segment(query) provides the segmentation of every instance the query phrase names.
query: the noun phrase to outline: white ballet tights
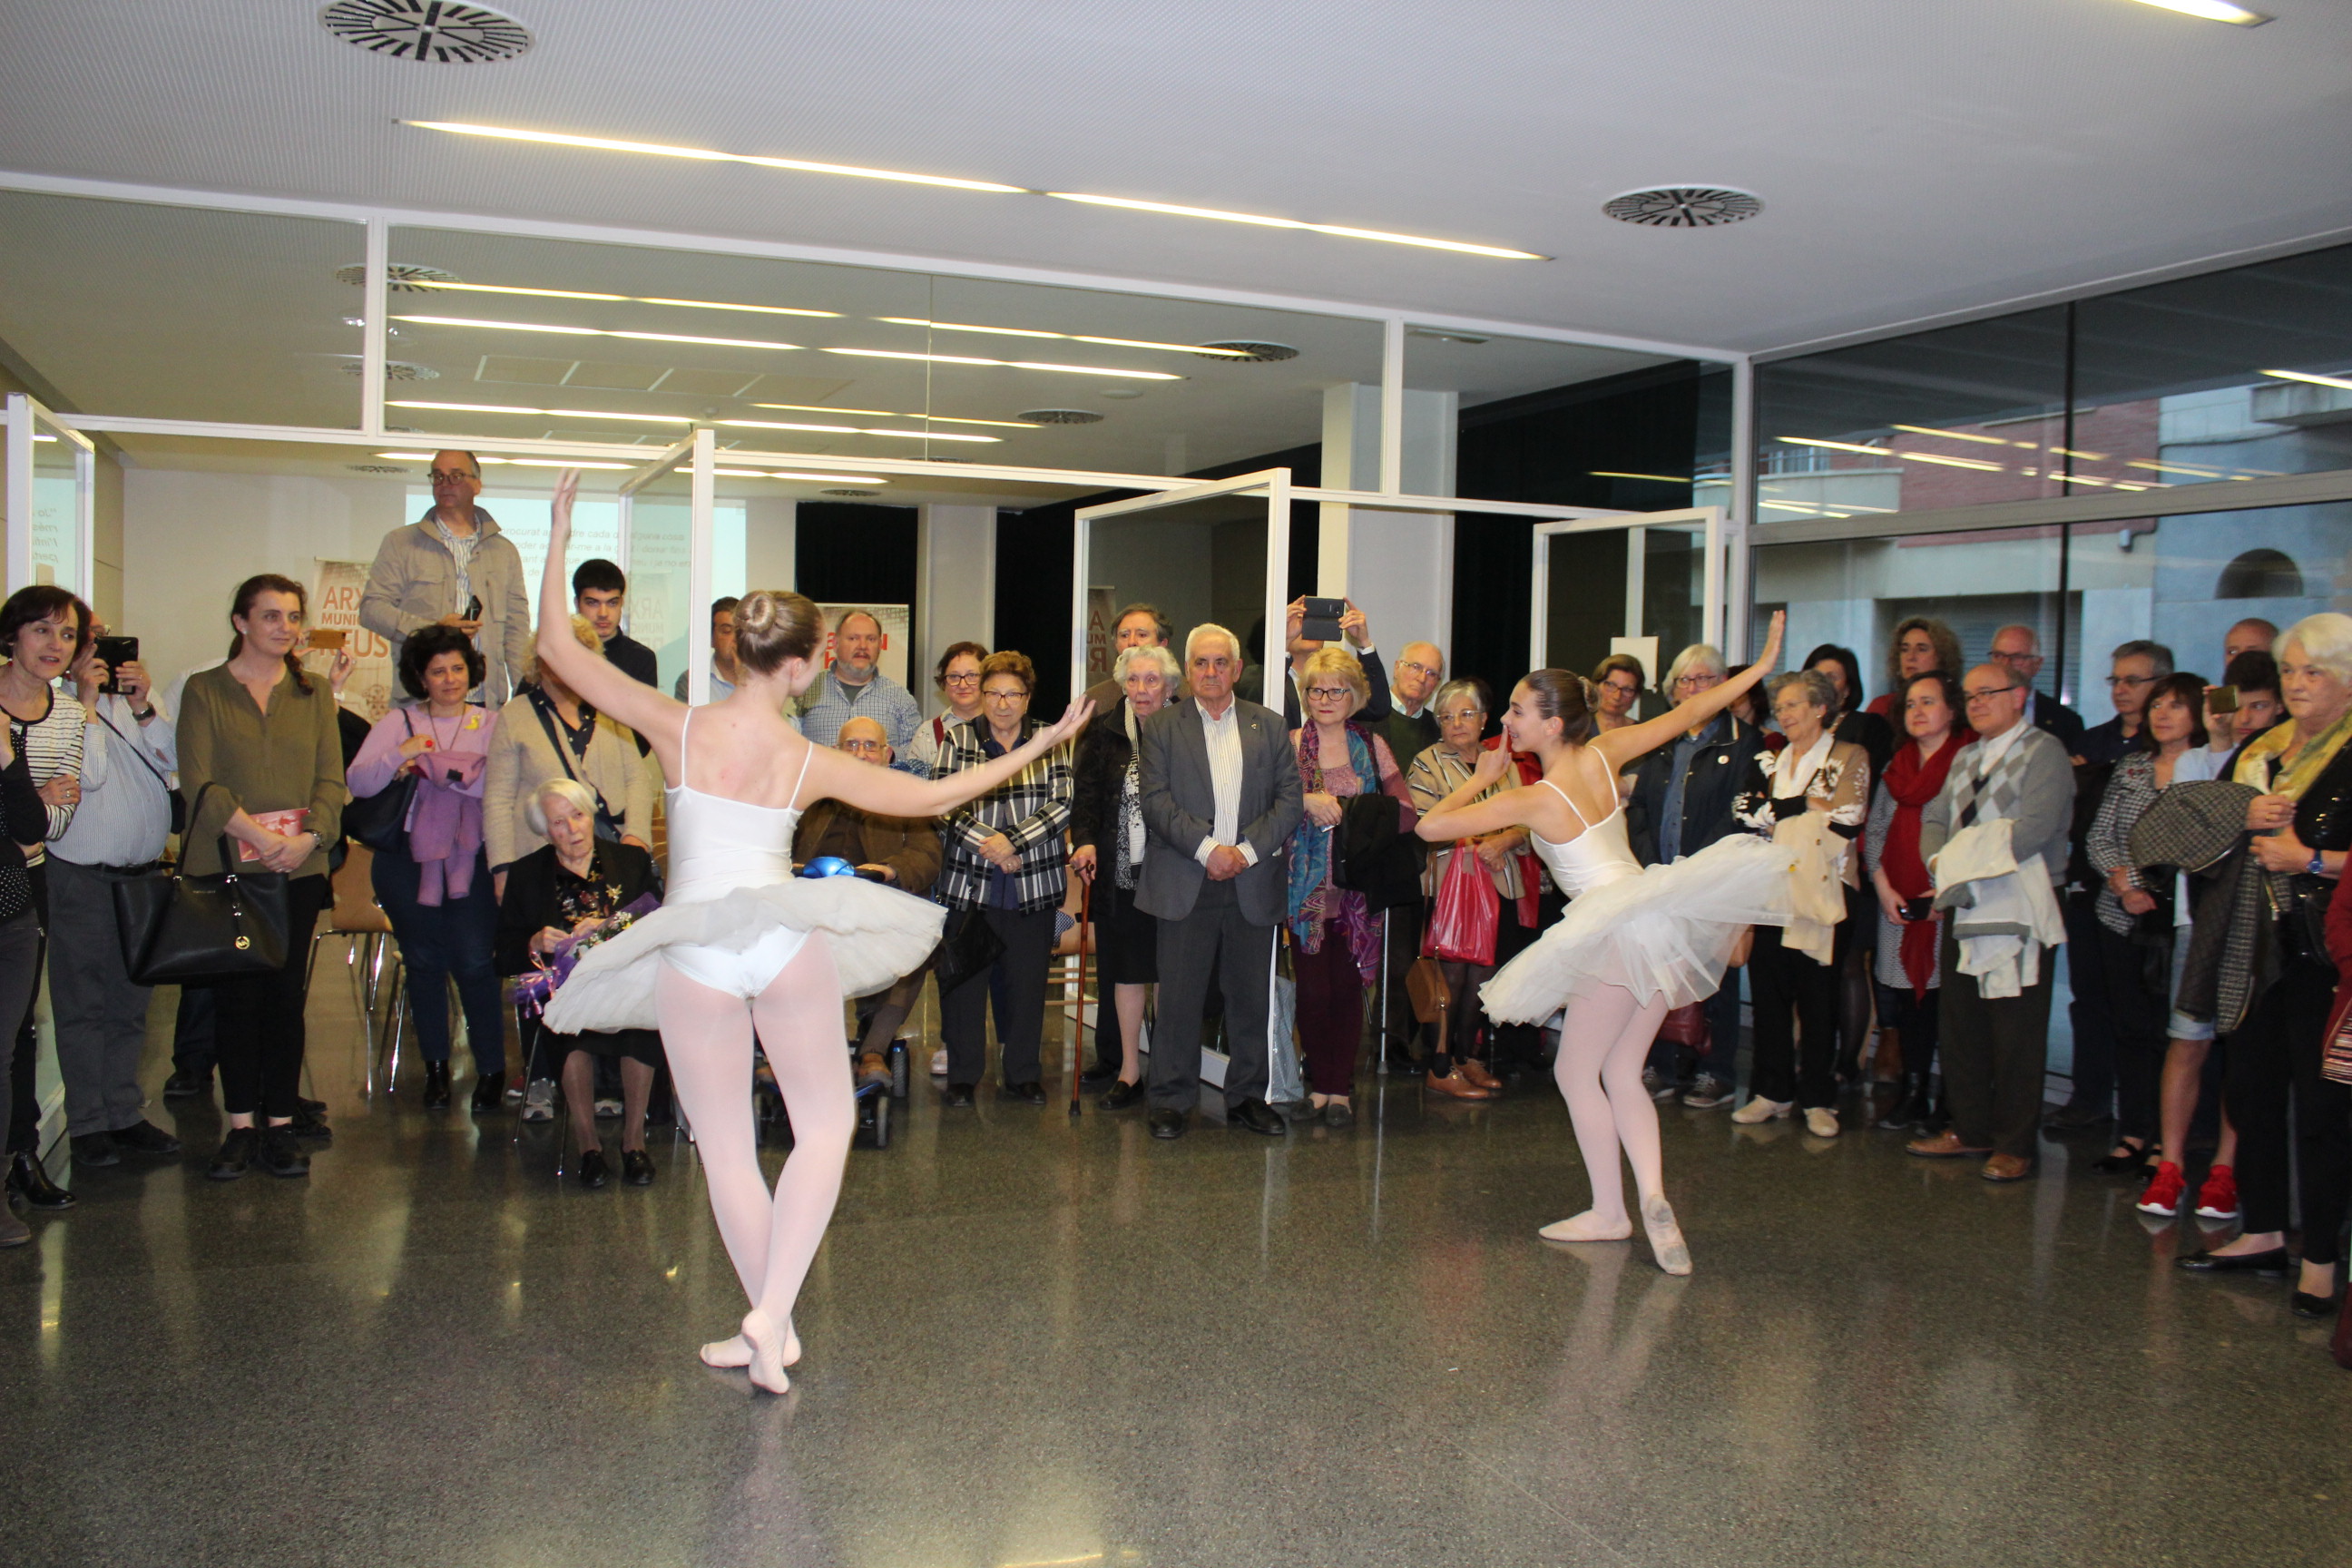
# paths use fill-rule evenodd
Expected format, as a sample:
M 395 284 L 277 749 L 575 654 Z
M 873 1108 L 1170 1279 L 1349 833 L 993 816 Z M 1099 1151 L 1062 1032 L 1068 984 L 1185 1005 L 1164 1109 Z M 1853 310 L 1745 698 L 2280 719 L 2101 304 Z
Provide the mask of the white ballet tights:
M 799 1357 L 790 1314 L 837 1201 L 856 1121 L 852 1072 L 841 1037 L 841 989 L 824 934 L 812 932 L 794 959 L 759 996 L 749 1000 L 704 985 L 665 963 L 658 976 L 656 996 L 663 1038 L 678 1099 L 692 1127 L 721 1237 L 751 1304 L 739 1339 L 705 1346 L 702 1359 L 713 1365 L 747 1365 L 753 1384 L 780 1394 L 789 1385 L 784 1369 Z M 771 1193 L 760 1169 L 751 1089 L 754 1026 L 791 1118 L 794 1144 Z
M 1590 1211 L 1544 1231 L 1554 1239 L 1621 1239 L 1631 1235 L 1619 1157 L 1621 1146 L 1633 1169 L 1638 1195 L 1644 1201 L 1663 1192 L 1660 1133 L 1655 1108 L 1641 1079 L 1643 1065 L 1668 1008 L 1663 994 L 1643 1005 L 1631 992 L 1612 984 L 1574 994 L 1565 1010 L 1554 1077 L 1566 1100 L 1593 1194 Z

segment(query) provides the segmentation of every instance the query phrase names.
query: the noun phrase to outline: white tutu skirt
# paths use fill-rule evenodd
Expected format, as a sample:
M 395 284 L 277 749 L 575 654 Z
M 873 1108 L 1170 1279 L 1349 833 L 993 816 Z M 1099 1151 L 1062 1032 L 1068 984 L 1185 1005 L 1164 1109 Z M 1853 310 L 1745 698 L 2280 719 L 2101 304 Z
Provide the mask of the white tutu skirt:
M 743 994 L 755 995 L 796 952 L 807 932 L 825 932 L 844 993 L 854 997 L 881 990 L 922 964 L 939 943 L 946 910 L 929 900 L 878 883 L 845 877 L 803 879 L 735 890 L 706 901 L 666 905 L 587 952 L 551 997 L 545 1015 L 547 1027 L 562 1034 L 658 1027 L 655 988 L 666 949 L 693 949 L 694 972 L 724 967 L 729 955 L 771 961 L 755 966 L 768 973 Z
M 1488 1018 L 1504 1023 L 1541 1023 L 1565 1005 L 1571 996 L 1606 984 L 1631 991 L 1644 1005 L 1663 993 L 1671 1007 L 1704 1000 L 1717 991 L 1731 951 L 1749 925 L 1784 925 L 1792 910 L 1794 854 L 1767 839 L 1741 833 L 1679 860 L 1600 886 L 1572 900 L 1562 917 L 1480 987 L 1480 998 Z

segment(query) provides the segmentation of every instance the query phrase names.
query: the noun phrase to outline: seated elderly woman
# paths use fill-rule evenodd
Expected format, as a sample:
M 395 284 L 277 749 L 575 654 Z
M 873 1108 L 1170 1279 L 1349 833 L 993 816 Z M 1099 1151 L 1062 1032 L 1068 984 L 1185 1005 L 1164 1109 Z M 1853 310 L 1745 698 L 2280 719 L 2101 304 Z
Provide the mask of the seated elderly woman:
M 517 976 L 549 963 L 560 942 L 604 925 L 646 894 L 660 897 L 661 882 L 649 853 L 635 845 L 596 837 L 596 795 L 578 781 L 561 777 L 541 781 L 524 805 L 529 829 L 547 842 L 510 866 L 500 904 L 495 954 L 499 973 Z M 620 1132 L 623 1180 L 643 1186 L 654 1181 L 655 1168 L 644 1146 L 646 1110 L 662 1049 L 657 1033 L 643 1028 L 557 1036 L 540 1023 L 536 1053 L 544 1052 L 550 1065 L 561 1056 L 561 1079 L 573 1130 L 583 1152 L 576 1174 L 583 1186 L 601 1189 L 610 1176 L 594 1121 L 593 1058 L 620 1058 L 625 1111 Z
M 1097 1009 L 1097 1053 L 1118 1052 L 1117 1078 L 1099 1103 L 1105 1110 L 1122 1110 L 1143 1101 L 1145 1089 L 1139 1048 L 1149 987 L 1157 981 L 1158 921 L 1134 902 L 1144 855 L 1145 831 L 1139 805 L 1137 738 L 1140 722 L 1164 708 L 1181 687 L 1181 666 L 1164 645 L 1133 645 L 1119 654 L 1113 669 L 1125 702 L 1088 725 L 1077 746 L 1071 816 L 1071 871 L 1096 889 L 1091 910 L 1100 962 L 1099 983 L 1115 999 L 1110 1016 Z

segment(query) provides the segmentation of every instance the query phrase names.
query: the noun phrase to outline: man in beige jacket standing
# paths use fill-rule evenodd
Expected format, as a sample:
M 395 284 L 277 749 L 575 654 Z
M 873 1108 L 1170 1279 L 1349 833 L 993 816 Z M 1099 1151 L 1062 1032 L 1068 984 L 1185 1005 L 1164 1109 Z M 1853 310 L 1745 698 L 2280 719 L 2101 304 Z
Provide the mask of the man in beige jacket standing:
M 378 548 L 359 607 L 360 624 L 389 640 L 394 663 L 409 634 L 434 623 L 457 627 L 473 640 L 486 662 L 484 680 L 474 695 L 495 710 L 514 693 L 518 673 L 530 666 L 531 608 L 519 552 L 488 512 L 473 505 L 481 487 L 478 462 L 471 452 L 453 449 L 435 454 L 430 476 L 436 504 L 418 522 L 392 530 Z

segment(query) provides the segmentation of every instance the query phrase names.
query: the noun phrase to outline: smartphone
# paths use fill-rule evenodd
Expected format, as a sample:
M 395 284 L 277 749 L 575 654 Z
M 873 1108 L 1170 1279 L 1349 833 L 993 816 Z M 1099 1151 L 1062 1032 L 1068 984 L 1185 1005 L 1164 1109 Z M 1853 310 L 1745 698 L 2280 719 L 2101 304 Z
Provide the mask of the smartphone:
M 1906 921 L 1916 922 L 1927 921 L 1934 916 L 1934 901 L 1932 896 L 1926 896 L 1906 900 L 1903 906 L 1903 917 Z
M 119 693 L 120 688 L 114 672 L 121 664 L 139 660 L 139 639 L 131 637 L 102 637 L 96 639 L 95 651 L 97 658 L 107 667 L 108 673 L 100 688 L 102 693 Z
M 1303 601 L 1304 616 L 1299 635 L 1303 639 L 1331 642 L 1341 638 L 1339 617 L 1347 611 L 1344 598 L 1309 596 Z
M 345 647 L 348 633 L 344 628 L 314 627 L 309 632 L 308 648 L 333 651 L 341 651 Z
M 2238 689 L 2232 685 L 2225 685 L 2208 689 L 2207 700 L 2210 710 L 2216 714 L 2232 714 L 2240 708 L 2240 696 Z
M 478 623 L 482 616 L 482 602 L 478 595 L 469 598 L 463 619 Z

